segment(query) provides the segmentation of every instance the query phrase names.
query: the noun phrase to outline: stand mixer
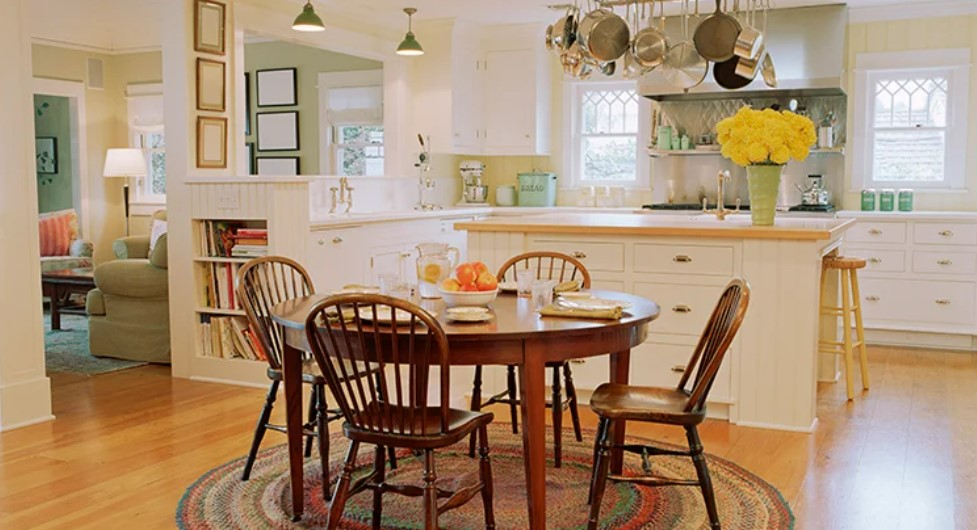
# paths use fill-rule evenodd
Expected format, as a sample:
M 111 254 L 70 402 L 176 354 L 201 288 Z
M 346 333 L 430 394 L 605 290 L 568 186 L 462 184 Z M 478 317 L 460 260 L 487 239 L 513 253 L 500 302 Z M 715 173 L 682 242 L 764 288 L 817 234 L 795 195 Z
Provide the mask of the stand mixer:
M 485 168 L 484 164 L 479 161 L 471 160 L 460 161 L 459 170 L 463 181 L 462 186 L 462 198 L 458 205 L 487 205 L 488 191 L 488 186 L 482 184 L 482 178 Z

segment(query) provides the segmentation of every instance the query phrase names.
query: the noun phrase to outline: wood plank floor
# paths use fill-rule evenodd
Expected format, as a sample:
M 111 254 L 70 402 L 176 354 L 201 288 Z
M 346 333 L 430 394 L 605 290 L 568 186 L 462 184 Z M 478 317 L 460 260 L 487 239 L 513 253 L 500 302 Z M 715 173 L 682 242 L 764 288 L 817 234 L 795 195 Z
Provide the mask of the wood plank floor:
M 871 350 L 872 390 L 847 403 L 843 384 L 821 385 L 818 403 L 819 429 L 812 435 L 740 427 L 709 420 L 701 430 L 707 451 L 738 463 L 777 486 L 795 510 L 799 529 L 977 529 L 977 354 L 885 348 Z M 263 397 L 263 391 L 170 378 L 165 367 L 146 367 L 92 377 L 54 375 L 53 381 L 56 421 L 0 434 L 0 529 L 101 528 L 173 528 L 175 508 L 185 488 L 209 468 L 245 454 Z M 685 439 L 680 430 L 634 426 L 628 432 L 680 443 Z M 283 443 L 282 436 L 269 432 L 266 444 Z M 596 423 L 587 410 L 583 419 L 591 427 Z M 504 421 L 506 412 L 495 410 Z

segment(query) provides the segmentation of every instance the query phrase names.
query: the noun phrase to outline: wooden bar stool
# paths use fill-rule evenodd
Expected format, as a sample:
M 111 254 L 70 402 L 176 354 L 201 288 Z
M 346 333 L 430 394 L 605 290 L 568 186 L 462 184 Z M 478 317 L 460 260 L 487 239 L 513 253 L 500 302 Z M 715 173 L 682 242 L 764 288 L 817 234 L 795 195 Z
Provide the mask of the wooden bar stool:
M 819 353 L 839 354 L 844 356 L 848 400 L 854 400 L 853 360 L 855 348 L 859 350 L 860 369 L 863 389 L 869 390 L 868 363 L 861 308 L 859 288 L 856 270 L 866 267 L 866 260 L 858 257 L 828 256 L 822 261 L 820 316 L 832 316 L 834 323 L 838 317 L 843 318 L 842 341 L 819 340 L 818 347 Z M 827 275 L 834 270 L 839 270 L 842 298 L 840 307 L 825 305 Z M 852 340 L 851 325 L 852 315 L 854 315 L 856 337 Z

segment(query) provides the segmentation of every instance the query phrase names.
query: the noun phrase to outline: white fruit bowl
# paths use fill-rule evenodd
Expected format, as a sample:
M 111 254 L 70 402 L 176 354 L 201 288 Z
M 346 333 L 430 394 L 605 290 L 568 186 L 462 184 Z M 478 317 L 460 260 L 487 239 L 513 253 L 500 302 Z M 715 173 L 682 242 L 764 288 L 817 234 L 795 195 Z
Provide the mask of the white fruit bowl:
M 448 307 L 465 306 L 486 306 L 497 298 L 498 289 L 490 291 L 448 291 L 439 288 L 439 292 Z

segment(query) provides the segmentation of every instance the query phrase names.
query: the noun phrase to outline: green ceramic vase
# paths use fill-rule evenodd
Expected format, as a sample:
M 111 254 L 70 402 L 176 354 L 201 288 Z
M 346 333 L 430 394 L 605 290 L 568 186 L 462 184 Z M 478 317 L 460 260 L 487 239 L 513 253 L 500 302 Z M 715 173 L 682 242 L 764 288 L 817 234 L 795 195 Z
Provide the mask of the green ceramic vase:
M 775 214 L 775 209 L 777 202 L 783 165 L 751 165 L 746 167 L 747 172 L 751 217 L 753 226 L 770 226 L 774 224 Z

